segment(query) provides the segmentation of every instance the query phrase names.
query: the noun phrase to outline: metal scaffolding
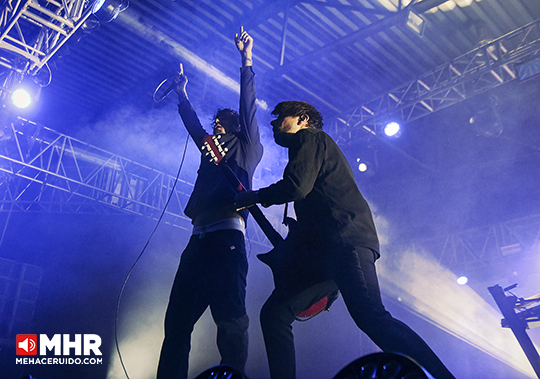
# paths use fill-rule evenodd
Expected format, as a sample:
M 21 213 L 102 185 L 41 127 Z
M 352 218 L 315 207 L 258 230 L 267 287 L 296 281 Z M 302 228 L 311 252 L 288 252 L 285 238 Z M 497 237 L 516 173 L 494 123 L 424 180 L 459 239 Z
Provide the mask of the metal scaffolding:
M 158 220 L 167 206 L 161 222 L 186 230 L 191 230 L 191 220 L 183 214 L 183 210 L 193 189 L 193 184 L 101 149 L 22 118 L 18 118 L 0 132 L 0 212 L 6 225 L 12 212 L 86 213 L 91 214 L 132 214 Z M 272 247 L 259 227 L 249 227 L 248 236 L 251 241 L 266 247 Z M 274 215 L 270 213 L 267 217 L 280 234 L 286 234 L 286 229 Z
M 18 118 L 8 125 L 0 139 L 0 211 L 88 213 L 126 213 L 158 219 L 167 203 L 167 208 L 162 221 L 183 229 L 190 229 L 190 220 L 183 215 L 183 209 L 192 190 L 192 184 L 98 148 L 22 118 Z
M 435 257 L 439 263 L 446 267 L 457 268 L 473 267 L 494 261 L 499 261 L 507 257 L 521 257 L 525 255 L 533 255 L 540 246 L 540 213 L 526 217 L 484 227 L 467 230 L 461 232 L 421 241 L 413 245 L 413 251 L 425 251 Z
M 393 90 L 356 108 L 333 121 L 329 129 L 338 142 L 348 143 L 362 137 L 378 135 L 391 117 L 398 117 L 404 122 L 412 121 L 518 78 L 517 65 L 533 58 L 540 52 L 540 20 L 536 20 L 514 31 L 481 46 Z
M 85 22 L 92 13 L 92 5 L 95 1 L 87 0 L 63 0 L 59 1 L 47 0 L 38 2 L 37 0 L 6 0 L 0 14 L 0 48 L 12 54 L 0 57 L 0 65 L 17 72 L 34 74 L 39 71 L 60 48 Z

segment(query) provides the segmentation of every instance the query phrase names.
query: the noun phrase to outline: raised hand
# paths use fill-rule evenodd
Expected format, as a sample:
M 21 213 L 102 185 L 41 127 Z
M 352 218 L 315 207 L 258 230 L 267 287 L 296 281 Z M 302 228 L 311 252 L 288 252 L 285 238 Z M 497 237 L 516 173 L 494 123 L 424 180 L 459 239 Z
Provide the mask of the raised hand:
M 242 57 L 242 61 L 244 65 L 251 65 L 252 61 L 252 57 L 253 39 L 246 31 L 245 32 L 242 25 L 239 33 L 235 35 L 235 42 L 236 46 Z
M 180 70 L 177 74 L 175 78 L 175 82 L 177 83 L 175 90 L 179 97 L 183 97 L 187 98 L 187 93 L 186 88 L 188 81 L 188 80 L 183 71 L 183 65 L 184 64 L 180 63 Z

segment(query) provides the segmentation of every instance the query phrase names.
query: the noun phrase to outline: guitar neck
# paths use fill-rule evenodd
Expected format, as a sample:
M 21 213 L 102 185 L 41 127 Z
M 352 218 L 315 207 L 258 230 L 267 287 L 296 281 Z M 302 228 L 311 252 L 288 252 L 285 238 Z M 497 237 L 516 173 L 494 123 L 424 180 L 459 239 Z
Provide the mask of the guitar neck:
M 220 166 L 231 184 L 235 189 L 238 192 L 246 191 L 246 189 L 228 164 L 224 157 L 227 151 L 227 149 L 221 146 L 218 141 L 220 136 L 207 135 L 203 141 L 202 153 L 210 156 L 210 161 Z M 273 246 L 276 247 L 284 240 L 278 232 L 277 232 L 266 218 L 258 206 L 254 205 L 248 209 L 251 214 Z
M 277 247 L 283 240 L 282 236 L 276 231 L 260 209 L 257 205 L 252 205 L 254 206 L 248 208 L 251 214 L 262 230 L 265 235 L 274 247 Z
M 282 236 L 277 232 L 265 216 L 261 210 L 257 205 L 254 205 L 248 208 L 250 213 L 258 224 L 265 235 L 274 247 L 277 247 L 283 240 Z M 219 164 L 223 169 L 232 185 L 234 186 L 237 192 L 246 191 L 246 189 L 225 160 L 222 160 Z

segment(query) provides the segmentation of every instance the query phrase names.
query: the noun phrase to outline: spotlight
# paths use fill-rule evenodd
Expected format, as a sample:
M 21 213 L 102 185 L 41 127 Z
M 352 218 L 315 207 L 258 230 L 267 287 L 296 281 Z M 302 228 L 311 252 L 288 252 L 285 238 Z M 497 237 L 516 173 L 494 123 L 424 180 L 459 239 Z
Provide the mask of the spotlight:
M 384 128 L 384 132 L 386 136 L 391 137 L 396 137 L 396 138 L 400 136 L 401 129 L 399 123 L 392 121 L 387 124 Z
M 414 11 L 409 11 L 407 15 L 407 17 L 406 26 L 410 28 L 410 29 L 420 36 L 423 36 L 424 31 L 426 26 L 426 22 L 423 16 L 420 15 L 413 12 Z
M 119 14 L 121 12 L 128 8 L 129 4 L 129 0 L 96 0 L 93 6 L 92 12 L 98 20 L 104 23 L 110 22 L 116 18 Z
M 464 285 L 468 283 L 468 278 L 465 276 L 461 276 L 456 280 L 457 284 L 462 285 Z
M 412 379 L 434 379 L 431 375 L 413 360 L 403 355 L 395 353 L 375 353 L 360 358 L 354 361 L 341 370 L 333 379 L 399 379 L 403 378 Z
M 357 162 L 358 166 L 357 167 L 360 172 L 364 174 L 370 174 L 374 173 L 374 165 L 370 162 L 366 160 L 360 159 L 362 158 L 357 158 Z
M 13 105 L 14 105 L 18 108 L 27 108 L 31 103 L 32 102 L 31 97 L 27 90 L 22 88 L 18 88 L 12 92 L 11 98 Z
M 14 85 L 11 90 L 11 101 L 14 106 L 20 109 L 26 108 L 38 101 L 41 93 L 41 85 L 35 82 L 32 77 L 25 76 L 21 82 Z

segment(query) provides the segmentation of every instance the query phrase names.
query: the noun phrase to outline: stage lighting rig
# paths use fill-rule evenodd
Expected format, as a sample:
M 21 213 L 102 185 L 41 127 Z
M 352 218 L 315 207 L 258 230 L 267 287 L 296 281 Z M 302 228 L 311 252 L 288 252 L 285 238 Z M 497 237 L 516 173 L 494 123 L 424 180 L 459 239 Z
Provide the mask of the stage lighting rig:
M 23 80 L 18 83 L 12 86 L 10 98 L 13 105 L 18 108 L 22 109 L 27 108 L 38 101 L 41 93 L 41 85 L 36 82 L 33 77 L 27 76 L 23 78 Z
M 95 28 L 97 22 L 96 18 L 102 17 L 102 22 L 108 22 L 115 18 L 121 11 L 127 8 L 128 0 L 64 0 L 60 1 L 46 0 L 4 0 L 0 25 L 0 99 L 5 107 L 9 97 L 13 101 L 25 101 L 27 105 L 30 100 L 37 101 L 42 88 L 51 82 L 51 72 L 48 66 L 48 62 L 69 39 L 80 29 L 86 31 Z M 25 94 L 16 88 L 18 85 L 32 87 L 33 94 Z M 16 107 L 21 107 L 25 104 L 17 103 Z M 46 74 L 47 78 L 43 79 Z
M 60 2 L 50 1 L 22 0 L 24 1 L 6 0 L 4 5 L 3 16 L 0 20 L 0 47 L 3 51 L 2 55 L 5 59 L 0 62 L 1 66 L 22 73 L 29 73 L 34 75 L 42 69 L 53 56 L 85 22 L 88 17 L 92 15 L 92 9 L 93 2 L 89 3 L 88 0 L 64 0 Z

